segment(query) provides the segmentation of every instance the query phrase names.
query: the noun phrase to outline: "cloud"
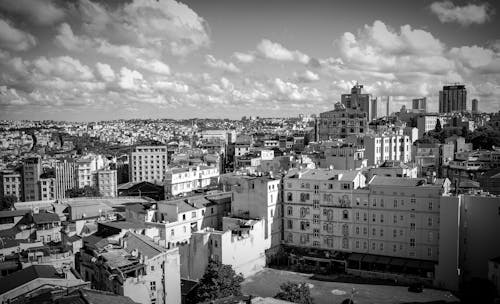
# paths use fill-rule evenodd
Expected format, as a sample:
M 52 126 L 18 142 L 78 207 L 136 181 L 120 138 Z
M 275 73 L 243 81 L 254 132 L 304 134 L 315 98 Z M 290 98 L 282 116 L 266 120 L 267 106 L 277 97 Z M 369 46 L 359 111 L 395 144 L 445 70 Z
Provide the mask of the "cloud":
M 234 52 L 233 55 L 239 62 L 244 63 L 250 63 L 254 62 L 255 58 L 256 57 L 252 54 L 239 52 Z
M 168 91 L 178 93 L 186 93 L 189 91 L 189 87 L 187 84 L 177 81 L 156 81 L 153 85 L 154 88 L 161 91 Z
M 210 67 L 213 68 L 222 70 L 227 72 L 234 73 L 239 73 L 242 71 L 231 62 L 227 63 L 221 60 L 216 59 L 213 55 L 209 54 L 205 56 L 205 64 Z
M 120 71 L 120 76 L 118 84 L 120 88 L 127 90 L 136 91 L 142 88 L 144 88 L 143 83 L 144 83 L 143 79 L 143 75 L 139 72 L 134 70 L 131 70 L 125 67 L 122 67 Z
M 435 14 L 439 19 L 443 23 L 453 23 L 453 22 L 461 24 L 463 26 L 468 26 L 472 24 L 482 24 L 488 21 L 492 18 L 494 11 L 488 3 L 478 4 L 469 4 L 462 6 L 457 6 L 450 1 L 442 1 L 440 2 L 433 2 L 430 6 L 431 12 Z
M 312 82 L 317 81 L 320 79 L 319 75 L 309 70 L 305 70 L 307 71 L 305 71 L 301 73 L 294 72 L 294 76 L 299 82 Z
M 16 28 L 3 19 L 0 19 L 0 47 L 15 51 L 24 51 L 29 49 L 33 47 L 37 44 L 35 37 L 28 33 Z
M 115 74 L 113 70 L 110 65 L 103 63 L 97 62 L 96 64 L 96 68 L 98 72 L 102 79 L 108 82 L 114 81 L 115 79 Z
M 13 1 L 3 0 L 0 3 L 0 10 L 6 11 L 12 14 L 17 15 L 24 17 L 28 21 L 38 25 L 51 25 L 56 23 L 60 21 L 65 17 L 65 13 L 63 9 L 55 5 L 54 1 L 48 0 L 17 0 Z
M 64 56 L 49 58 L 42 56 L 33 61 L 33 66 L 35 67 L 35 71 L 46 76 L 50 76 L 59 77 L 65 80 L 90 80 L 94 78 L 93 72 L 88 66 L 84 65 L 77 59 L 75 59 L 69 56 Z
M 72 51 L 83 51 L 92 45 L 92 42 L 84 37 L 75 36 L 70 25 L 67 23 L 62 23 L 57 29 L 57 34 L 54 39 L 54 43 L 60 47 Z
M 264 58 L 272 59 L 280 61 L 294 61 L 306 64 L 309 62 L 310 58 L 309 56 L 299 51 L 295 50 L 296 51 L 291 51 L 282 46 L 281 44 L 273 42 L 267 39 L 263 39 L 257 46 L 257 50 L 261 56 L 266 57 Z

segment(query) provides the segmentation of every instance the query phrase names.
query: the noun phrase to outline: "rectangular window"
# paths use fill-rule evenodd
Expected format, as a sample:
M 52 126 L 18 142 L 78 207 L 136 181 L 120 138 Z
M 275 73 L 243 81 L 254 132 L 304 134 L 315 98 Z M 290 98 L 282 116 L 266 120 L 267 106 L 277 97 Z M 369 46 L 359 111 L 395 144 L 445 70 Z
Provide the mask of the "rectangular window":
M 313 217 L 313 223 L 315 224 L 319 224 L 320 215 L 314 214 Z
M 415 223 L 410 223 L 410 229 L 411 231 L 415 231 Z
M 428 257 L 432 257 L 432 248 L 429 247 L 427 251 L 427 253 Z
M 428 226 L 432 226 L 433 224 L 433 220 L 430 216 L 428 219 Z
M 313 236 L 317 238 L 318 237 L 319 237 L 320 230 L 315 228 L 313 231 Z
M 415 239 L 414 238 L 410 238 L 410 247 L 415 247 L 416 246 L 415 241 Z
M 293 221 L 291 220 L 287 220 L 287 228 L 289 229 L 293 229 Z
M 313 209 L 319 209 L 320 207 L 320 205 L 319 200 L 313 200 Z
M 154 282 L 150 282 L 150 289 L 151 291 L 155 291 L 156 289 L 156 282 L 152 281 Z
M 428 204 L 428 209 L 431 210 L 433 209 L 433 204 L 434 203 L 430 202 Z

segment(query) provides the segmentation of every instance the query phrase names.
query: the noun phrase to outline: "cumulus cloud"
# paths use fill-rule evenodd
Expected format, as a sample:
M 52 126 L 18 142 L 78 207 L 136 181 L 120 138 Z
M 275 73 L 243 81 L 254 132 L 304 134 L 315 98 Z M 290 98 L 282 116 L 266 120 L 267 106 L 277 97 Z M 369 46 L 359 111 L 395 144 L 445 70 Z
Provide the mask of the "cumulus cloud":
M 120 76 L 118 84 L 120 88 L 127 90 L 137 91 L 138 90 L 142 88 L 143 88 L 143 75 L 139 72 L 135 70 L 131 70 L 125 67 L 122 67 L 120 71 Z
M 35 37 L 28 33 L 22 30 L 16 28 L 8 22 L 0 18 L 0 47 L 15 51 L 24 51 L 31 48 L 37 44 Z
M 168 91 L 178 93 L 187 93 L 189 90 L 189 86 L 186 84 L 182 82 L 178 81 L 156 81 L 153 85 L 154 88 L 159 90 L 162 91 Z
M 488 3 L 478 4 L 469 4 L 462 6 L 456 6 L 453 2 L 449 1 L 441 1 L 439 2 L 433 2 L 430 6 L 431 12 L 435 14 L 439 19 L 443 23 L 458 23 L 464 26 L 468 26 L 472 24 L 482 24 L 490 20 L 494 12 Z
M 102 79 L 108 82 L 114 81 L 115 79 L 115 74 L 113 70 L 110 65 L 103 63 L 97 62 L 96 64 L 96 68 L 99 74 Z
M 310 58 L 309 56 L 299 51 L 295 50 L 296 51 L 291 51 L 286 48 L 280 44 L 271 41 L 267 39 L 263 39 L 257 46 L 257 50 L 260 55 L 266 58 L 281 61 L 294 61 L 306 64 L 309 62 Z
M 311 82 L 318 81 L 320 78 L 318 74 L 313 72 L 309 70 L 307 70 L 301 73 L 294 72 L 294 76 L 299 82 Z
M 26 18 L 26 20 L 39 25 L 51 25 L 56 23 L 60 21 L 65 17 L 65 13 L 63 9 L 59 7 L 51 0 L 17 0 L 13 1 L 3 0 L 0 3 L 0 10 L 5 11 L 14 15 L 18 15 Z
M 238 52 L 234 52 L 233 55 L 239 62 L 244 63 L 251 63 L 255 60 L 255 56 L 253 54 L 247 53 Z
M 33 64 L 37 72 L 47 76 L 52 76 L 59 77 L 66 80 L 74 80 L 72 79 L 81 80 L 90 80 L 94 78 L 93 72 L 88 66 L 84 65 L 77 59 L 73 58 L 69 56 L 64 56 L 49 58 L 43 56 L 34 60 Z
M 227 63 L 222 60 L 217 59 L 212 55 L 209 54 L 205 56 L 205 64 L 210 67 L 213 68 L 222 70 L 227 72 L 234 73 L 239 73 L 242 71 L 231 62 Z
M 83 51 L 87 48 L 91 46 L 92 42 L 84 37 L 75 36 L 70 25 L 67 23 L 62 23 L 57 29 L 57 34 L 54 39 L 54 43 L 59 46 L 65 49 L 72 51 Z

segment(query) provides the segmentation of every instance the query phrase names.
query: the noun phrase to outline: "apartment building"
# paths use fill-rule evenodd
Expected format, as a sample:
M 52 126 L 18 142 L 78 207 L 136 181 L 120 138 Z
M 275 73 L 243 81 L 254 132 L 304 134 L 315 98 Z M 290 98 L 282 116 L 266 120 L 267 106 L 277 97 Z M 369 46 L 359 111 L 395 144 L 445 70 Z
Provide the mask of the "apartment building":
M 84 238 L 84 246 L 80 251 L 78 263 L 82 278 L 86 281 L 90 281 L 93 289 L 108 291 L 116 294 L 129 297 L 137 303 L 156 304 L 174 303 L 172 304 L 181 304 L 180 279 L 180 261 L 178 248 L 168 250 L 158 245 L 149 237 L 131 232 L 126 232 L 123 237 L 110 236 L 105 239 L 94 235 Z
M 43 201 L 50 200 L 54 200 L 55 198 L 55 189 L 56 179 L 53 177 L 49 177 L 45 178 L 41 177 L 38 182 L 39 184 L 38 189 L 39 187 L 40 195 L 40 199 Z
M 76 161 L 77 165 L 77 174 L 78 188 L 83 188 L 86 186 L 94 187 L 96 184 L 96 178 L 95 174 L 97 170 L 104 168 L 106 166 L 106 162 L 104 158 L 100 155 L 90 155 Z
M 107 197 L 117 197 L 117 171 L 108 169 L 101 169 L 96 172 L 96 176 L 97 188 L 99 191 L 100 196 Z
M 400 258 L 396 262 L 403 265 L 409 260 L 428 261 L 424 263 L 418 262 L 407 263 L 407 268 L 412 268 L 415 274 L 425 277 L 434 272 L 434 263 L 438 260 L 440 208 L 440 196 L 449 192 L 450 181 L 446 180 L 407 179 L 378 176 L 373 177 L 368 184 L 360 171 L 323 170 L 318 169 L 297 172 L 284 178 L 284 245 L 302 248 L 312 248 L 325 252 L 334 250 L 346 253 L 354 253 L 358 254 L 349 267 L 363 269 L 366 265 L 360 261 L 365 256 L 374 257 L 363 261 L 377 260 L 376 256 Z M 389 263 L 389 259 L 384 259 L 383 263 Z
M 23 189 L 24 193 L 23 198 L 24 201 L 34 201 L 41 200 L 39 196 L 40 192 L 38 188 L 39 184 L 39 178 L 42 173 L 42 165 L 40 157 L 33 157 L 24 160 L 23 165 Z
M 350 143 L 344 143 L 346 144 L 341 144 L 327 148 L 323 151 L 321 153 L 317 163 L 319 168 L 328 168 L 332 167 L 339 170 L 354 170 L 363 168 L 367 166 L 367 159 L 364 157 L 365 149 L 363 146 L 357 146 Z
M 58 160 L 54 163 L 55 179 L 55 184 L 54 189 L 55 193 L 54 195 L 55 199 L 62 199 L 66 197 L 66 191 L 75 188 L 77 185 L 77 163 L 72 159 L 62 159 Z
M 379 165 L 388 160 L 407 162 L 411 161 L 412 143 L 409 136 L 391 133 L 387 134 L 373 134 L 367 135 L 361 138 L 350 137 L 348 140 L 351 142 L 356 143 L 365 147 L 364 157 L 368 160 L 368 166 Z
M 13 196 L 17 198 L 17 201 L 21 201 L 22 197 L 22 177 L 20 173 L 10 170 L 5 170 L 0 172 L 0 196 Z
M 130 153 L 129 160 L 129 181 L 133 182 L 144 181 L 159 184 L 165 179 L 165 173 L 167 169 L 167 164 L 168 160 L 167 155 L 167 146 L 138 146 Z
M 164 185 L 165 189 L 165 197 L 167 198 L 191 192 L 198 189 L 202 189 L 217 184 L 219 175 L 219 170 L 217 167 L 205 166 L 189 166 L 191 167 L 179 168 L 173 168 L 168 170 L 165 175 Z
M 339 103 L 336 103 L 334 110 L 322 113 L 321 112 L 317 122 L 319 140 L 330 140 L 340 138 L 345 138 L 352 135 L 361 136 L 365 134 L 368 130 L 368 113 L 356 108 L 354 109 L 347 107 Z

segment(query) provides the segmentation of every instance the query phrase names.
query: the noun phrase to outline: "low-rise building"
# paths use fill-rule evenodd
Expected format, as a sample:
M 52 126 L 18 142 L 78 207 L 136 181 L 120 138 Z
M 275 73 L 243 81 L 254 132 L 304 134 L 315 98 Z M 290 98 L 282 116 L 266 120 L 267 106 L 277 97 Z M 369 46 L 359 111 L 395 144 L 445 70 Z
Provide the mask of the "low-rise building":
M 218 183 L 219 171 L 217 167 L 201 166 L 192 166 L 185 168 L 172 168 L 167 171 L 164 183 L 165 191 L 165 197 L 168 198 L 179 195 L 188 193 L 200 189 L 207 188 L 211 186 L 214 186 Z
M 108 169 L 101 169 L 96 172 L 97 187 L 99 191 L 100 196 L 107 197 L 114 197 L 118 196 L 117 187 L 117 171 Z
M 0 171 L 0 197 L 11 196 L 16 197 L 17 201 L 21 201 L 22 197 L 22 177 L 20 173 L 10 170 Z

